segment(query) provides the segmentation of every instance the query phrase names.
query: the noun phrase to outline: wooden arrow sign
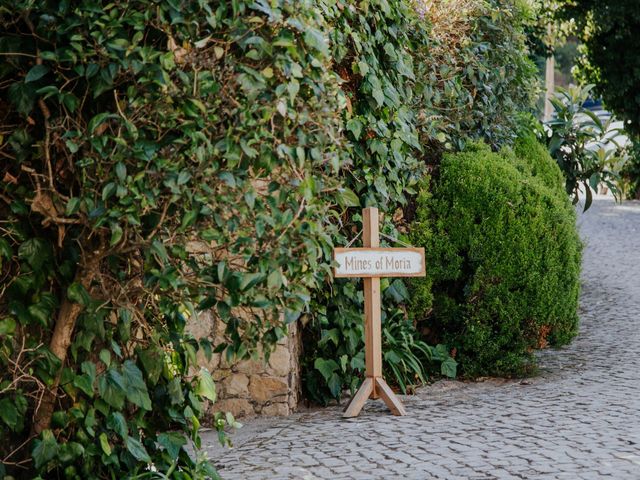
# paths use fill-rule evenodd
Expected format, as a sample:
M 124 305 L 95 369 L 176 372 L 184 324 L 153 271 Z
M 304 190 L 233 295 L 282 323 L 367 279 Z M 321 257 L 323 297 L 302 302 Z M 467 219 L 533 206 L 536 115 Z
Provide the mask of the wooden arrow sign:
M 425 276 L 425 257 L 423 248 L 379 248 L 379 237 L 378 208 L 371 207 L 363 209 L 363 248 L 334 248 L 334 259 L 337 264 L 334 271 L 336 277 L 364 277 L 365 321 L 365 350 L 366 378 L 345 409 L 343 417 L 354 417 L 358 415 L 369 397 L 375 399 L 381 397 L 394 415 L 406 415 L 406 411 L 402 403 L 388 385 L 382 376 L 381 319 L 380 277 L 392 277 Z

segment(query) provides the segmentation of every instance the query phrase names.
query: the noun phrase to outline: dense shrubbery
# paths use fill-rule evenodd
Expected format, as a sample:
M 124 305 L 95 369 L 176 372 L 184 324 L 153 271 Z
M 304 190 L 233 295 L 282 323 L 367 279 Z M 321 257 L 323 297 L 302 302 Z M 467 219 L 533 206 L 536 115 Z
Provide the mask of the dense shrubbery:
M 357 194 L 361 206 L 375 205 L 390 213 L 407 202 L 426 166 L 420 161 L 421 149 L 418 138 L 418 114 L 413 105 L 424 102 L 415 92 L 421 80 L 415 71 L 414 58 L 416 51 L 428 48 L 427 31 L 420 28 L 419 19 L 406 1 L 374 2 L 369 6 L 358 7 L 352 2 L 340 0 L 324 14 L 332 28 L 332 53 L 335 60 L 335 70 L 344 81 L 342 87 L 348 99 L 348 108 L 342 113 L 351 147 L 352 166 L 342 180 Z M 362 295 L 357 281 L 339 280 L 330 288 L 317 292 L 311 309 L 310 322 L 305 332 L 304 387 L 309 397 L 323 403 L 332 398 L 339 398 L 344 388 L 355 389 L 361 380 L 364 369 L 362 325 Z M 344 245 L 358 230 L 359 212 L 355 211 L 341 218 L 343 228 L 335 243 Z M 394 297 L 385 289 L 385 318 L 397 318 L 398 304 L 405 300 L 399 292 Z M 391 215 L 386 215 L 381 226 L 386 235 L 397 235 L 391 220 Z M 410 382 L 410 375 L 394 383 Z M 395 283 L 404 289 L 402 282 Z
M 410 2 L 373 2 L 370 7 L 357 8 L 352 2 L 338 1 L 336 8 L 327 11 L 326 17 L 334 29 L 332 36 L 337 73 L 346 81 L 343 87 L 351 105 L 343 112 L 349 139 L 353 146 L 354 169 L 344 178 L 348 186 L 358 194 L 362 206 L 377 205 L 385 212 L 383 232 L 395 238 L 405 231 L 402 213 L 395 209 L 406 205 L 415 192 L 415 182 L 426 166 L 436 166 L 443 150 L 461 148 L 469 138 L 484 138 L 495 147 L 511 142 L 517 135 L 517 112 L 532 109 L 537 88 L 534 68 L 528 58 L 523 30 L 527 12 L 516 2 L 485 2 L 465 0 L 450 9 L 449 2 Z M 323 403 L 341 395 L 343 388 L 355 389 L 363 374 L 362 299 L 355 281 L 341 280 L 315 297 L 309 324 L 305 330 L 304 387 L 308 396 Z M 407 317 L 402 307 L 408 300 L 405 284 L 400 279 L 383 283 L 383 318 L 391 341 L 383 345 L 385 368 L 393 374 L 390 380 L 400 387 L 421 382 L 429 362 L 426 355 L 410 369 L 398 368 L 397 356 L 388 352 L 400 344 L 406 353 L 413 349 L 405 334 L 413 327 L 405 323 L 400 330 L 398 321 Z M 452 375 L 456 364 L 445 355 L 443 347 L 428 349 L 444 374 Z M 360 230 L 344 217 L 343 237 L 335 240 L 344 244 Z M 420 335 L 414 330 L 412 339 Z M 352 220 L 359 221 L 357 212 Z
M 424 89 L 425 103 L 419 107 L 422 115 L 429 120 L 423 126 L 424 135 L 420 141 L 425 145 L 430 145 L 435 137 L 457 149 L 462 148 L 467 139 L 482 139 L 494 148 L 513 142 L 516 136 L 518 116 L 522 112 L 531 111 L 539 91 L 535 64 L 529 59 L 525 31 L 535 13 L 526 2 L 489 0 L 461 0 L 439 1 L 415 0 L 419 11 L 427 22 L 431 41 L 429 49 L 419 52 L 418 61 L 423 69 L 420 90 Z
M 424 246 L 427 252 L 428 276 L 413 283 L 412 312 L 420 325 L 429 329 L 428 338 L 443 341 L 455 351 L 463 373 L 469 376 L 492 374 L 517 375 L 529 372 L 532 367 L 531 349 L 568 342 L 576 332 L 581 244 L 575 226 L 575 214 L 563 189 L 560 171 L 543 147 L 532 137 L 527 136 L 517 143 L 514 150 L 507 149 L 494 154 L 485 145 L 474 145 L 463 153 L 447 155 L 440 167 L 440 175 L 431 187 L 426 179 L 418 196 L 416 220 L 410 227 L 410 238 L 415 245 Z
M 521 32 L 525 13 L 517 2 L 473 1 L 468 19 L 459 11 L 460 40 L 452 43 L 417 12 L 415 2 L 378 0 L 357 3 L 345 0 L 182 2 L 141 0 L 119 3 L 86 0 L 76 3 L 18 1 L 0 10 L 0 156 L 0 233 L 0 435 L 0 468 L 48 478 L 130 478 L 156 475 L 147 469 L 152 462 L 161 478 L 201 478 L 212 473 L 209 464 L 192 460 L 183 447 L 188 437 L 198 446 L 199 417 L 216 394 L 208 372 L 193 372 L 197 352 L 211 353 L 210 341 L 190 338 L 184 331 L 186 319 L 205 308 L 227 325 L 224 349 L 229 358 L 247 358 L 262 346 L 265 351 L 286 333 L 286 325 L 306 313 L 305 389 L 311 398 L 323 403 L 358 385 L 363 373 L 362 298 L 357 281 L 329 282 L 331 248 L 357 234 L 360 214 L 345 207 L 379 206 L 386 214 L 382 232 L 395 238 L 406 232 L 403 216 L 427 167 L 437 165 L 441 151 L 463 147 L 469 137 L 485 139 L 495 149 L 516 138 L 516 112 L 531 107 L 536 86 Z M 442 345 L 432 348 L 423 343 L 403 307 L 409 299 L 404 282 L 397 279 L 383 282 L 385 370 L 403 391 L 424 380 L 429 362 L 437 361 L 445 375 L 454 375 L 455 364 Z M 496 167 L 512 180 L 527 175 L 505 165 Z M 539 180 L 527 195 L 548 201 Z M 234 420 L 217 414 L 213 420 L 219 429 Z M 561 342 L 570 334 L 558 328 L 551 333 Z M 552 175 L 541 162 L 538 177 Z M 423 308 L 431 301 L 425 291 Z
M 336 177 L 347 156 L 340 111 L 348 105 L 332 70 L 325 25 L 317 2 L 255 2 L 139 1 L 112 3 L 88 0 L 81 2 L 15 2 L 0 9 L 1 82 L 0 253 L 0 478 L 6 468 L 23 476 L 54 478 L 150 478 L 149 465 L 172 478 L 203 478 L 212 467 L 193 461 L 184 448 L 189 437 L 199 447 L 199 417 L 215 393 L 209 372 L 192 370 L 199 349 L 210 355 L 211 343 L 187 337 L 184 322 L 199 309 L 212 309 L 227 326 L 229 356 L 248 357 L 260 343 L 267 349 L 286 333 L 286 323 L 296 320 L 329 269 L 333 212 L 359 200 L 340 186 Z M 228 420 L 217 414 L 213 424 L 221 429 Z
M 640 56 L 635 54 L 640 48 L 640 37 L 636 34 L 640 28 L 640 3 L 635 0 L 610 0 L 605 2 L 597 0 L 557 0 L 559 5 L 558 14 L 562 19 L 570 19 L 577 24 L 576 34 L 583 43 L 582 55 L 578 60 L 577 72 L 579 80 L 586 84 L 595 84 L 597 94 L 601 95 L 606 105 L 618 118 L 628 121 L 626 128 L 635 135 L 640 134 Z

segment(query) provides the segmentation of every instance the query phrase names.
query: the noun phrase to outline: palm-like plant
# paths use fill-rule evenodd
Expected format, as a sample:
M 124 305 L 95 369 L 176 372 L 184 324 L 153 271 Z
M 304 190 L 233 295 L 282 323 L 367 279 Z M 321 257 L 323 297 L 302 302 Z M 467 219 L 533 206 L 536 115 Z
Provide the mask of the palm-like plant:
M 556 160 L 565 177 L 567 193 L 573 196 L 574 203 L 578 203 L 580 191 L 584 189 L 585 199 L 585 212 L 590 206 L 593 199 L 593 192 L 601 183 L 609 187 L 617 198 L 621 192 L 618 186 L 619 174 L 626 157 L 625 147 L 628 141 L 623 132 L 623 124 L 610 119 L 604 122 L 593 112 L 583 106 L 594 85 L 583 87 L 558 88 L 555 97 L 550 99 L 555 111 L 555 118 L 546 123 L 548 135 L 548 147 L 551 154 Z

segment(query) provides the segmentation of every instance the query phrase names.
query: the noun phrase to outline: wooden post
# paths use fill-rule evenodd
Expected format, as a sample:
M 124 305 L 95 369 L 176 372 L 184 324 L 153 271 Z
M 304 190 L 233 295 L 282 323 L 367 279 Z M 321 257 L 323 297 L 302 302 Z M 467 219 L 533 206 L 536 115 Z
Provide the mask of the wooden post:
M 381 328 L 380 277 L 373 277 L 371 278 L 364 278 L 364 307 L 365 319 L 364 323 L 365 337 L 365 354 L 366 376 L 374 379 L 382 376 Z M 379 226 L 378 209 L 369 207 L 363 210 L 363 247 L 379 247 Z M 374 382 L 371 398 L 378 398 L 376 387 Z

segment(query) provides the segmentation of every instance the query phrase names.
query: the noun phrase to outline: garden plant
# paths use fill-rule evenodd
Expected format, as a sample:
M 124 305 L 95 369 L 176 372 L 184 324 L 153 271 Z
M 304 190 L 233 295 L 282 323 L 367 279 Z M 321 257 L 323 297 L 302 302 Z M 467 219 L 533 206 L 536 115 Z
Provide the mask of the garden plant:
M 222 443 L 237 420 L 212 406 L 217 397 L 211 372 L 198 366 L 215 352 L 231 362 L 268 355 L 294 321 L 303 324 L 303 389 L 308 399 L 324 404 L 358 388 L 364 373 L 361 290 L 355 280 L 332 281 L 332 249 L 359 236 L 361 207 L 375 206 L 385 213 L 380 229 L 388 246 L 410 241 L 428 250 L 427 280 L 410 285 L 400 279 L 383 279 L 383 366 L 390 385 L 406 393 L 437 375 L 517 374 L 528 371 L 532 348 L 568 341 L 575 332 L 580 246 L 560 171 L 536 139 L 522 133 L 522 112 L 533 113 L 539 88 L 525 37 L 536 12 L 518 0 L 454 0 L 445 3 L 416 0 L 270 0 L 215 2 L 204 0 L 62 1 L 0 0 L 0 439 L 0 478 L 73 479 L 218 479 L 211 462 L 199 452 L 201 424 L 214 426 Z M 225 328 L 221 337 L 193 338 L 185 327 L 206 310 Z
M 203 478 L 214 473 L 208 463 L 190 456 L 185 447 L 190 440 L 198 447 L 200 419 L 216 395 L 210 372 L 196 368 L 198 351 L 211 356 L 211 339 L 191 339 L 184 325 L 202 309 L 211 309 L 227 326 L 226 341 L 217 347 L 230 359 L 249 357 L 262 345 L 265 351 L 286 333 L 286 323 L 296 320 L 329 268 L 333 212 L 354 202 L 354 196 L 335 180 L 345 161 L 340 113 L 346 102 L 331 64 L 321 12 L 313 3 L 284 2 L 282 9 L 270 10 L 268 4 L 187 2 L 129 2 L 15 2 L 0 9 L 1 91 L 0 257 L 1 261 L 0 313 L 0 476 L 55 478 Z M 217 412 L 209 421 L 221 431 L 235 420 Z
M 571 340 L 577 331 L 577 309 L 581 252 L 581 244 L 575 225 L 575 213 L 562 186 L 563 180 L 559 169 L 544 147 L 530 134 L 519 139 L 513 150 L 506 148 L 496 154 L 483 144 L 474 144 L 461 153 L 447 155 L 443 161 L 437 178 L 424 180 L 417 202 L 416 218 L 410 226 L 412 244 L 425 247 L 427 254 L 427 278 L 412 281 L 412 314 L 419 325 L 427 329 L 427 337 L 445 343 L 456 352 L 456 358 L 465 376 L 503 375 L 514 376 L 533 373 L 535 366 L 532 350 L 550 345 L 562 345 Z

